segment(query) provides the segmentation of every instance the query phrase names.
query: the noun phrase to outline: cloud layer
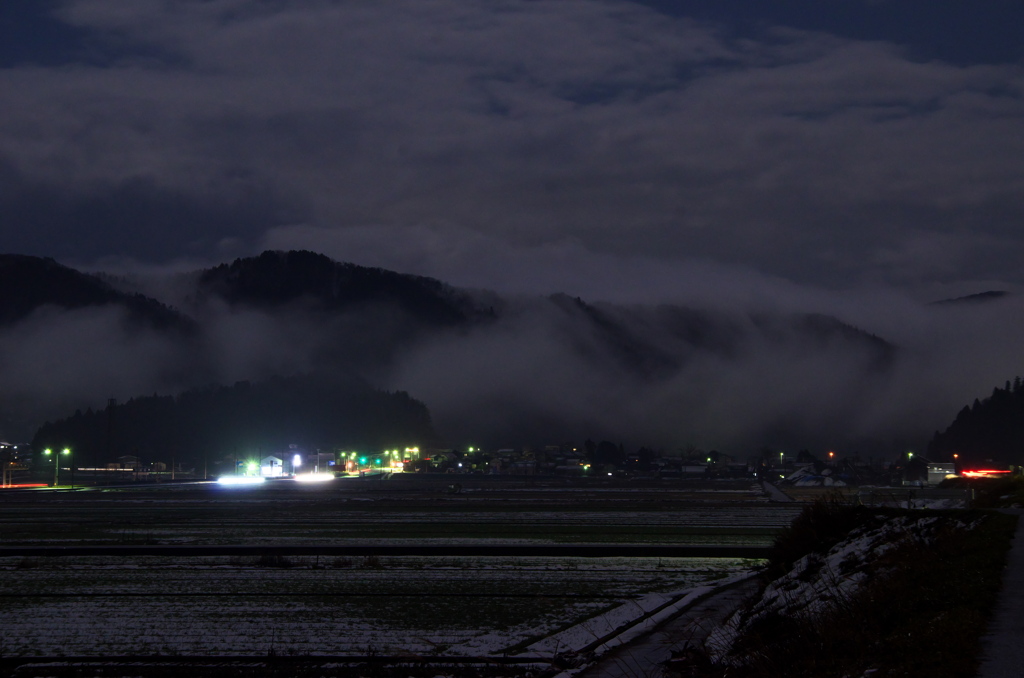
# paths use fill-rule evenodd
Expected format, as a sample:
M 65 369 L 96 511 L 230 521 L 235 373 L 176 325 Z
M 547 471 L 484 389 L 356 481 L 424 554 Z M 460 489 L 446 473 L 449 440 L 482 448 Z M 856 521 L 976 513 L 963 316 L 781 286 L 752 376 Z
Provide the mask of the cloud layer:
M 87 262 L 112 257 L 154 262 L 249 253 L 265 245 L 310 247 L 358 263 L 375 256 L 396 268 L 404 252 L 419 251 L 418 269 L 432 271 L 458 261 L 449 251 L 482 239 L 527 255 L 575 248 L 587 258 L 629 256 L 657 262 L 715 262 L 833 289 L 864 285 L 1019 284 L 1024 185 L 1024 71 L 1019 63 L 955 63 L 919 59 L 899 44 L 777 25 L 743 36 L 726 23 L 622 1 L 559 2 L 408 0 L 388 4 L 327 2 L 67 0 L 52 16 L 84 37 L 61 65 L 15 64 L 0 70 L 0 88 L 9 93 L 0 112 L 0 199 L 7 215 L 0 232 L 6 248 Z M 455 237 L 437 252 L 438 234 Z

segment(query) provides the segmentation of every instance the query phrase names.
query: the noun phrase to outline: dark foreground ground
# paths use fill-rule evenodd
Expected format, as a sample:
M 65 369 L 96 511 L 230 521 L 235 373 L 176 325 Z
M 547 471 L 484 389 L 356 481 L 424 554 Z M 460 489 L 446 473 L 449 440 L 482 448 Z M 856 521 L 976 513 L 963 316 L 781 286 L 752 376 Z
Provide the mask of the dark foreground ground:
M 227 488 L 208 483 L 90 489 L 0 491 L 0 619 L 0 670 L 11 676 L 498 676 L 539 675 L 570 666 L 580 658 L 543 643 L 550 634 L 588 628 L 588 620 L 634 608 L 641 618 L 643 601 L 720 579 L 753 567 L 775 536 L 799 512 L 799 505 L 774 503 L 751 481 L 648 482 L 511 479 L 394 476 L 390 479 L 352 479 L 311 486 L 280 480 L 254 488 Z

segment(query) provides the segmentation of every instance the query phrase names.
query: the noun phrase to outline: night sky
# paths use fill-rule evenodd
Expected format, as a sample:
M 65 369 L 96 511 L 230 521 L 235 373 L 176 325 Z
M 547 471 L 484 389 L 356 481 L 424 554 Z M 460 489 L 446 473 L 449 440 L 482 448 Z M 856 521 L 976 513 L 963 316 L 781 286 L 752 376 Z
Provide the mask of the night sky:
M 127 330 L 116 310 L 42 311 L 0 333 L 0 385 L 47 417 L 136 395 L 310 371 L 334 341 L 316 319 L 202 305 L 192 308 L 185 273 L 270 249 L 309 249 L 340 261 L 435 277 L 458 287 L 496 291 L 514 307 L 495 326 L 421 343 L 368 377 L 375 387 L 409 392 L 426 403 L 442 433 L 456 440 L 545 420 L 566 439 L 598 435 L 592 421 L 633 443 L 743 447 L 772 441 L 775 430 L 806 431 L 799 444 L 858 437 L 919 439 L 947 426 L 963 406 L 1023 373 L 1024 318 L 1024 3 L 1014 0 L 973 3 L 926 0 L 715 0 L 683 2 L 648 0 L 0 0 L 0 252 L 47 256 L 87 272 L 104 271 L 198 318 L 205 343 L 197 355 L 165 337 Z M 600 305 L 648 346 L 675 346 L 673 334 L 632 309 L 670 303 L 709 313 L 703 332 L 732 327 L 743 340 L 731 354 L 719 343 L 673 354 L 681 366 L 668 376 L 646 378 L 583 351 L 595 330 L 581 317 L 561 315 L 544 298 L 556 292 Z M 766 330 L 806 313 L 824 314 L 888 342 L 897 358 L 884 372 L 864 370 L 863 341 L 786 342 Z M 988 304 L 927 304 L 991 290 L 1011 293 Z
M 331 1 L 214 0 L 5 0 L 0 15 L 0 248 L 92 268 L 187 268 L 274 249 L 306 248 L 343 260 L 435 276 L 453 283 L 508 291 L 565 292 L 621 301 L 672 300 L 703 284 L 707 293 L 750 295 L 766 289 L 810 298 L 825 291 L 893 291 L 921 301 L 1022 285 L 1024 251 L 1024 4 L 1014 0 L 940 4 L 930 0 L 743 1 L 453 0 Z

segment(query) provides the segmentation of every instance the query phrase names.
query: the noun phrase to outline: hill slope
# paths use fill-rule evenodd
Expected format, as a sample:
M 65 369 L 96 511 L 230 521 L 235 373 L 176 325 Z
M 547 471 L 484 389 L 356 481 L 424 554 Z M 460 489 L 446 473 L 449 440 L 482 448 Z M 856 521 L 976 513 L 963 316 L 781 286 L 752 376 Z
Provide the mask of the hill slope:
M 426 406 L 404 393 L 384 393 L 351 378 L 295 377 L 277 378 L 258 383 L 241 382 L 229 387 L 210 387 L 191 390 L 174 397 L 144 396 L 98 411 L 88 410 L 40 427 L 32 444 L 37 448 L 74 446 L 79 465 L 103 464 L 127 453 L 147 460 L 176 461 L 201 468 L 205 459 L 213 462 L 226 456 L 253 456 L 288 449 L 289 444 L 298 444 L 308 449 L 349 449 L 366 450 L 431 444 L 436 438 Z
M 928 457 L 936 461 L 948 461 L 954 453 L 958 454 L 960 463 L 971 469 L 994 465 L 998 468 L 1005 468 L 1009 465 L 1020 465 L 1024 460 L 1024 389 L 1021 378 L 1017 377 L 1012 384 L 1008 381 L 1003 388 L 995 388 L 991 396 L 963 408 L 952 423 L 942 432 L 936 432 L 928 447 Z
M 454 325 L 466 322 L 472 316 L 481 314 L 468 296 L 434 279 L 333 261 L 326 256 L 307 251 L 267 251 L 255 257 L 236 260 L 201 272 L 198 281 L 199 295 L 219 297 L 234 305 L 274 308 L 297 302 L 304 302 L 322 311 L 341 312 L 355 307 L 373 305 L 390 305 L 407 313 L 421 322 L 437 325 Z
M 51 259 L 11 254 L 0 255 L 0 325 L 9 325 L 24 319 L 39 309 L 49 306 L 67 310 L 107 306 L 121 307 L 132 322 L 164 330 L 195 330 L 189 319 L 158 301 L 140 294 L 131 295 L 119 291 L 98 277 L 82 273 L 58 263 Z

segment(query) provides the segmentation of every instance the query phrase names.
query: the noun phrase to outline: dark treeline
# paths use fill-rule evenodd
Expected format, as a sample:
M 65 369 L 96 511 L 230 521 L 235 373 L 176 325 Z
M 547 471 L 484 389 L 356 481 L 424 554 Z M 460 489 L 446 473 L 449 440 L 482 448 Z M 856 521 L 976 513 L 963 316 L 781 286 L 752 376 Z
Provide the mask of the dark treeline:
M 946 460 L 956 453 L 962 462 L 969 465 L 991 461 L 1000 465 L 1021 464 L 1024 459 L 1024 389 L 1021 378 L 1017 377 L 1012 383 L 1008 381 L 1003 389 L 995 388 L 991 396 L 983 400 L 975 399 L 971 406 L 966 406 L 961 410 L 952 424 L 943 432 L 937 432 L 928 447 L 928 457 L 937 460 Z
M 161 461 L 197 466 L 220 459 L 278 452 L 293 443 L 307 449 L 368 449 L 429 444 L 436 439 L 427 407 L 404 392 L 389 393 L 375 390 L 354 379 L 329 379 L 309 377 L 277 378 L 258 383 L 240 382 L 231 387 L 212 387 L 187 391 L 176 397 L 155 395 L 137 398 L 96 411 L 75 412 L 74 416 L 41 426 L 33 441 L 34 449 L 73 447 L 78 466 L 102 465 L 128 454 L 139 456 L 144 462 Z
M 68 309 L 92 307 L 116 306 L 124 309 L 129 320 L 140 326 L 147 326 L 162 330 L 195 331 L 194 322 L 157 301 L 139 294 L 126 294 L 118 291 L 98 277 L 82 273 L 59 264 L 51 259 L 3 253 L 0 257 L 0 314 L 0 325 L 12 324 L 30 315 L 41 307 L 52 306 Z
M 324 255 L 306 251 L 267 251 L 255 257 L 240 259 L 204 271 L 199 280 L 200 294 L 219 296 L 230 303 L 272 307 L 304 300 L 326 310 L 343 310 L 354 306 L 376 303 L 390 304 L 405 311 L 418 320 L 437 325 L 457 325 L 467 321 L 469 316 L 480 312 L 467 295 L 435 279 L 333 261 Z

